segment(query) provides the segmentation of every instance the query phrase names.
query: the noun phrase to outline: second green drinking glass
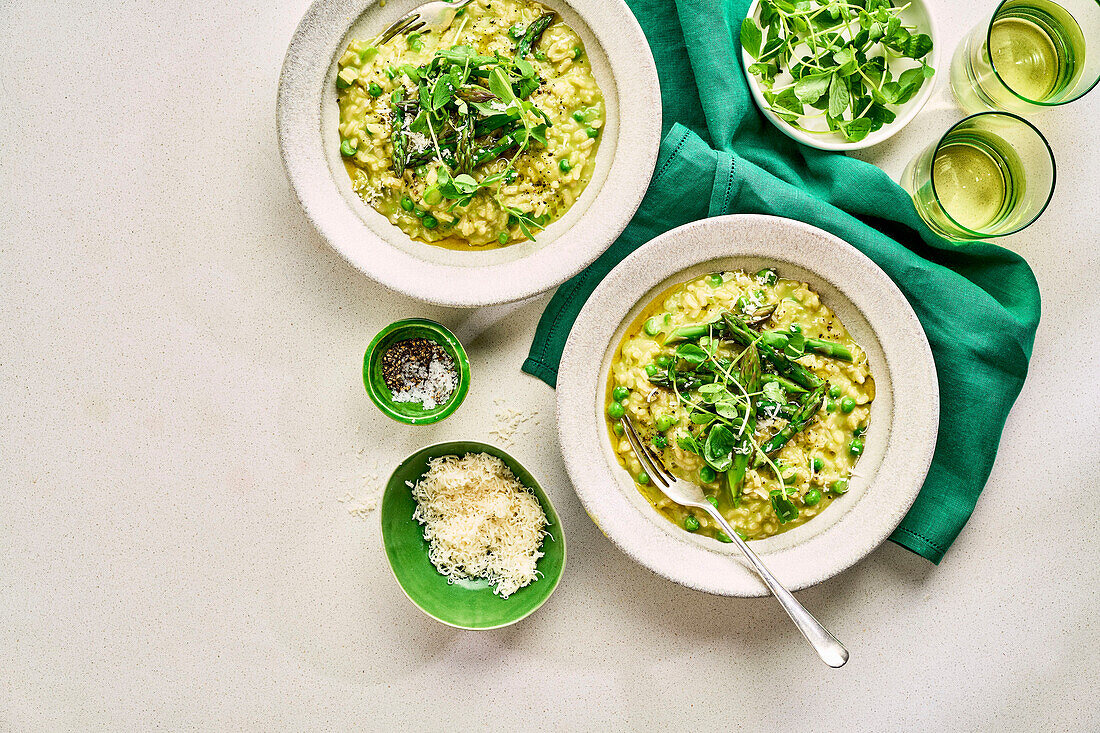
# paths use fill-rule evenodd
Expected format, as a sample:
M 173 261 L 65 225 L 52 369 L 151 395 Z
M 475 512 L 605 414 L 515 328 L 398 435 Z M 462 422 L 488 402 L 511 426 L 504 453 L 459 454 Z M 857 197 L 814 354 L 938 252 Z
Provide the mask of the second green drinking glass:
M 1056 173 L 1053 155 L 1046 140 L 1034 126 L 1016 115 L 999 112 L 986 112 L 970 116 L 955 125 L 937 142 L 931 145 L 910 162 L 900 182 L 912 196 L 917 211 L 932 230 L 947 239 L 963 242 L 1003 236 L 1019 231 L 1034 221 L 1045 209 L 1053 193 Z
M 1083 96 L 1100 82 L 1100 48 L 1091 48 L 1086 55 L 1086 39 L 1100 40 L 1100 3 L 1094 0 L 1003 0 L 988 21 L 982 23 L 964 38 L 957 48 L 950 69 L 950 79 L 953 92 L 963 108 L 971 112 L 987 109 L 1027 113 L 1044 107 L 1065 104 Z

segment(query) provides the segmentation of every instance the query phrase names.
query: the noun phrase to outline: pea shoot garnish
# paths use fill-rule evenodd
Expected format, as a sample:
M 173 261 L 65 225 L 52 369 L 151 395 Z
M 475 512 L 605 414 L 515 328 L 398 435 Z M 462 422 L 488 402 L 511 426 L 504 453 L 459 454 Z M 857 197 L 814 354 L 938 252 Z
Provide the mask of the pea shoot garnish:
M 747 70 L 761 82 L 763 95 L 772 112 L 799 130 L 812 133 L 838 132 L 849 142 L 856 142 L 893 121 L 898 107 L 913 98 L 934 71 L 924 60 L 933 48 L 931 37 L 903 24 L 900 15 L 907 6 L 895 7 L 891 0 L 761 0 L 756 18 L 745 18 L 740 29 L 741 46 L 755 61 Z M 814 119 L 823 119 L 826 130 L 806 126 Z M 910 61 L 895 79 L 898 60 Z
M 390 110 L 393 169 L 398 176 L 411 169 L 418 178 L 435 171 L 435 181 L 425 190 L 424 199 L 430 206 L 449 201 L 448 212 L 468 205 L 480 192 L 494 197 L 508 215 L 510 225 L 518 227 L 529 240 L 546 222 L 528 212 L 499 203 L 499 189 L 517 178 L 516 159 L 529 148 L 547 145 L 547 132 L 552 123 L 547 113 L 528 99 L 542 82 L 527 57 L 555 16 L 548 12 L 524 28 L 515 28 L 516 48 L 512 58 L 495 52 L 492 56 L 478 54 L 469 46 L 459 45 L 436 51 L 431 60 L 420 67 L 405 64 L 394 69 L 394 78 L 405 78 L 408 83 L 394 91 L 390 99 Z M 498 158 L 508 161 L 504 169 L 478 179 L 473 175 L 478 166 Z M 569 162 L 563 160 L 565 173 Z

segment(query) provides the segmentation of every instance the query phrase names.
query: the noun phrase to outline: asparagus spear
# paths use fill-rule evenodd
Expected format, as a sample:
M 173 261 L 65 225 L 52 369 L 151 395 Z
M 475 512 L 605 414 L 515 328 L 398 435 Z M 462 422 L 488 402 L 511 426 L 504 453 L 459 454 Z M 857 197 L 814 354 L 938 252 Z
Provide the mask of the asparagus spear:
M 797 434 L 808 426 L 820 408 L 826 391 L 826 385 L 822 384 L 802 400 L 799 407 L 786 425 L 761 446 L 761 451 L 767 454 L 771 454 L 779 450 Z
M 810 390 L 815 390 L 822 385 L 823 381 L 806 368 L 777 351 L 761 339 L 757 344 L 761 355 L 775 367 L 778 371 L 798 384 Z M 743 322 L 728 313 L 724 313 L 722 317 L 727 326 L 728 335 L 733 339 L 747 346 L 755 342 L 761 334 L 752 330 Z
M 538 42 L 546 29 L 551 23 L 556 13 L 550 12 L 541 16 L 529 25 L 518 43 L 516 51 L 516 58 L 521 59 L 525 57 Z
M 811 351 L 827 356 L 847 361 L 852 361 L 853 357 L 850 351 L 842 344 L 818 338 L 806 338 L 804 341 L 806 350 Z M 763 332 L 763 341 L 776 350 L 781 350 L 785 348 L 790 338 L 790 334 L 778 331 Z
M 752 437 L 755 432 L 755 410 L 750 396 L 749 401 L 747 423 L 738 448 L 733 457 L 733 463 L 726 476 L 732 506 L 740 506 L 745 475 L 749 461 L 755 451 Z M 755 346 L 749 345 L 741 357 L 739 379 L 742 385 L 749 394 L 759 391 L 762 377 L 759 353 Z
M 775 374 L 764 374 L 762 377 L 762 383 L 773 382 L 778 383 L 787 393 L 802 394 L 808 392 L 805 388 L 786 378 Z
M 456 170 L 460 173 L 468 173 L 473 170 L 473 143 L 475 124 L 473 115 L 466 115 L 463 120 L 463 124 L 459 127 L 455 147 Z
M 400 177 L 406 169 L 408 140 L 404 126 L 406 115 L 403 103 L 404 99 L 404 87 L 398 87 L 393 94 L 392 130 L 391 139 L 392 144 L 393 166 L 396 175 Z

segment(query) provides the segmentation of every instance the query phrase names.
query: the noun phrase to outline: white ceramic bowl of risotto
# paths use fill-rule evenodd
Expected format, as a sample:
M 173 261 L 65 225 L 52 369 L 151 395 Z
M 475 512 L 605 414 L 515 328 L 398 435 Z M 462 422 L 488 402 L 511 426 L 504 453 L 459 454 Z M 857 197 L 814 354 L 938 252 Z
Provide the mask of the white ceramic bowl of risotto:
M 751 544 L 778 578 L 794 591 L 834 576 L 870 553 L 890 535 L 913 503 L 923 483 L 934 452 L 939 417 L 937 376 L 931 351 L 921 325 L 902 293 L 883 271 L 851 245 L 815 227 L 788 219 L 756 215 L 734 215 L 694 222 L 657 237 L 620 263 L 598 286 L 579 315 L 563 353 L 557 384 L 559 437 L 566 466 L 582 504 L 604 534 L 631 557 L 661 575 L 692 588 L 721 595 L 764 596 L 768 590 L 743 560 L 736 546 L 688 532 L 661 515 L 642 496 L 629 473 L 617 461 L 605 418 L 609 370 L 625 331 L 654 298 L 672 286 L 712 272 L 775 268 L 780 277 L 808 283 L 866 353 L 875 386 L 864 450 L 846 491 L 807 523 Z
M 280 79 L 277 104 L 277 132 L 287 174 L 307 215 L 327 242 L 356 268 L 394 291 L 445 306 L 476 307 L 519 301 L 555 287 L 587 266 L 617 238 L 639 206 L 656 163 L 661 131 L 660 91 L 655 65 L 642 31 L 623 0 L 543 0 L 581 39 L 604 100 L 605 118 L 591 179 L 583 192 L 562 216 L 536 235 L 537 241 L 525 241 L 494 249 L 452 250 L 413 240 L 354 193 L 340 154 L 339 113 L 335 83 L 339 59 L 352 39 L 371 39 L 397 19 L 424 3 L 420 0 L 314 0 L 291 39 Z

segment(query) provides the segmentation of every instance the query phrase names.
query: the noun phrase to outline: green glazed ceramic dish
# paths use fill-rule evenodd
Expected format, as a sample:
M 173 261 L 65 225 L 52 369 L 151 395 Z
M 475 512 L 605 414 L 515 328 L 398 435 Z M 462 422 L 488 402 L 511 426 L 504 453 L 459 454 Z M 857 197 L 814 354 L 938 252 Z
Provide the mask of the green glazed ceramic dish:
M 397 321 L 382 329 L 373 339 L 365 352 L 363 370 L 364 385 L 371 399 L 382 412 L 397 421 L 411 425 L 421 425 L 439 422 L 454 412 L 462 403 L 468 391 L 470 382 L 470 368 L 466 352 L 452 332 L 442 325 L 430 320 L 414 318 Z M 459 382 L 451 396 L 446 402 L 426 411 L 418 402 L 393 402 L 392 393 L 383 380 L 381 372 L 381 357 L 389 346 L 395 342 L 418 337 L 427 338 L 439 344 L 452 358 L 459 373 Z
M 428 446 L 411 455 L 398 466 L 388 480 L 380 511 L 383 544 L 392 570 L 404 593 L 424 613 L 440 622 L 457 628 L 474 630 L 499 628 L 518 622 L 538 609 L 551 595 L 562 576 L 566 559 L 566 547 L 562 525 L 549 499 L 530 473 L 509 454 L 491 445 L 470 441 L 451 441 Z M 541 578 L 504 599 L 494 594 L 488 582 L 482 579 L 448 582 L 430 562 L 422 525 L 412 518 L 416 505 L 407 482 L 415 484 L 426 471 L 429 458 L 482 452 L 498 457 L 508 466 L 519 480 L 535 494 L 548 520 L 547 533 L 540 548 L 544 555 L 536 562 Z

